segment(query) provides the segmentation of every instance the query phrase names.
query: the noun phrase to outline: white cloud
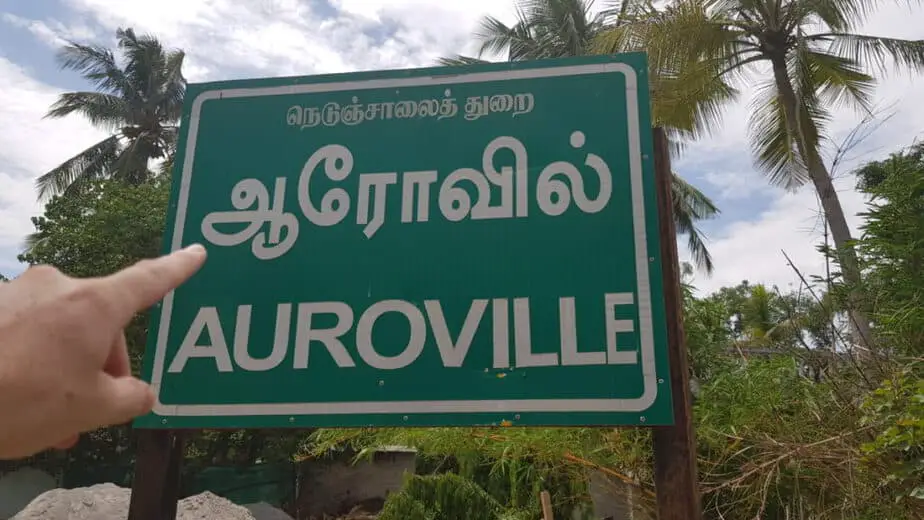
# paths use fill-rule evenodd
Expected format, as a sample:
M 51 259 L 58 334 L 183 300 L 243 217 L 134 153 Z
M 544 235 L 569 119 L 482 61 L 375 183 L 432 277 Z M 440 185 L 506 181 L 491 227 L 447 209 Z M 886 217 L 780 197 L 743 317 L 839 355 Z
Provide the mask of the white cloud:
M 44 114 L 59 93 L 56 89 L 32 79 L 24 69 L 0 56 L 0 272 L 8 272 L 15 264 L 15 257 L 21 246 L 24 237 L 33 230 L 30 217 L 41 213 L 33 183 L 36 176 L 47 171 L 69 157 L 100 139 L 102 135 L 86 122 L 75 117 L 58 120 L 43 119 Z
M 331 3 L 341 9 L 337 12 L 322 2 L 309 3 L 292 0 L 264 0 L 256 2 L 164 0 L 157 2 L 126 2 L 119 0 L 65 0 L 70 6 L 112 30 L 120 26 L 133 26 L 136 30 L 153 32 L 169 45 L 184 48 L 195 62 L 204 68 L 201 78 L 188 73 L 190 79 L 217 79 L 229 69 L 247 70 L 248 74 L 283 75 L 337 72 L 432 65 L 438 56 L 464 51 L 471 33 L 483 12 L 496 11 L 495 2 L 477 0 L 465 3 L 416 0 L 336 0 Z
M 25 235 L 31 231 L 31 223 L 28 217 L 40 213 L 40 209 L 34 201 L 34 188 L 30 178 L 14 176 L 8 173 L 0 166 L 0 220 L 0 273 L 8 276 L 14 271 L 18 271 L 15 260 Z
M 729 170 L 723 170 L 721 171 L 708 171 L 703 175 L 704 180 L 712 186 L 722 199 L 729 200 L 745 199 L 759 194 L 772 197 L 775 193 L 772 188 L 763 182 L 755 182 L 753 171 Z
M 794 193 L 781 194 L 767 211 L 747 219 L 729 223 L 722 233 L 708 243 L 717 265 L 715 273 L 708 278 L 697 272 L 693 283 L 701 293 L 708 293 L 724 286 L 735 285 L 745 280 L 776 285 L 785 292 L 791 283 L 794 289 L 799 286 L 799 276 L 787 262 L 784 252 L 811 283 L 811 275 L 823 275 L 825 271 L 825 259 L 815 249 L 824 242 L 824 234 L 817 197 L 811 188 L 806 188 Z M 864 197 L 850 186 L 853 180 L 845 179 L 838 187 L 841 202 L 851 227 L 855 230 L 860 221 L 856 215 L 865 208 Z M 681 258 L 686 255 L 681 250 Z
M 56 20 L 31 20 L 9 13 L 3 13 L 1 18 L 5 22 L 17 27 L 26 29 L 41 41 L 50 46 L 57 47 L 64 45 L 68 41 L 84 41 L 96 38 L 96 33 L 88 26 L 84 24 L 74 23 L 66 25 Z

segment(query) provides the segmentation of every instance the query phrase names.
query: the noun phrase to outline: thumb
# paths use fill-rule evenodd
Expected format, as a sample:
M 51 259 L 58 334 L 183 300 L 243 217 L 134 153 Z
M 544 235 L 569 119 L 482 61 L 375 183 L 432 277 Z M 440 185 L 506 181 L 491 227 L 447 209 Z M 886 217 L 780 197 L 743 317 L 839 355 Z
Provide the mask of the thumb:
M 155 397 L 149 385 L 141 380 L 130 376 L 120 377 L 113 377 L 107 374 L 101 373 L 99 377 L 95 418 L 97 423 L 95 426 L 107 426 L 124 423 L 151 411 L 155 401 Z

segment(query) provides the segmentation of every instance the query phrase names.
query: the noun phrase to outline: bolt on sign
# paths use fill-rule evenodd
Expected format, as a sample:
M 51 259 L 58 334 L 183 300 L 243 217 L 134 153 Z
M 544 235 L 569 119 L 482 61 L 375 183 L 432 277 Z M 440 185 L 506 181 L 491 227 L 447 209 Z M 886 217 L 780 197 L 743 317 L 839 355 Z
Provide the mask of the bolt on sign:
M 646 61 L 644 53 L 614 56 L 192 84 L 188 86 L 165 240 L 165 252 L 198 242 L 209 249 L 205 267 L 155 308 L 143 372 L 158 396 L 154 411 L 136 422 L 146 428 L 533 425 L 657 425 L 672 424 Z

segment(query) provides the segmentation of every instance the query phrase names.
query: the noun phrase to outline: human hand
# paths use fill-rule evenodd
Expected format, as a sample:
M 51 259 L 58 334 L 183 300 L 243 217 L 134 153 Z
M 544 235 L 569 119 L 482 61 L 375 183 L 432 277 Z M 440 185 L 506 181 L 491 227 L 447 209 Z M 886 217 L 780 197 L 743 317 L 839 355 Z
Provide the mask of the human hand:
M 0 459 L 26 457 L 51 447 L 65 449 L 75 444 L 80 433 L 115 424 L 120 424 L 151 411 L 155 397 L 146 383 L 132 376 L 123 329 L 136 313 L 153 305 L 195 273 L 206 259 L 204 247 L 196 245 L 156 259 L 145 260 L 107 277 L 82 279 L 71 278 L 48 266 L 34 266 L 14 280 L 0 284 Z

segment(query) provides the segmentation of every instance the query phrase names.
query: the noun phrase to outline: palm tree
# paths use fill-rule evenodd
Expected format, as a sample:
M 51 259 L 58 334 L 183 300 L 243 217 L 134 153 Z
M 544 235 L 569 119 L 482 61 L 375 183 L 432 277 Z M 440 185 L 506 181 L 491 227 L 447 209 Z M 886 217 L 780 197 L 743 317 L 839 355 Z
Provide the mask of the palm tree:
M 710 198 L 690 184 L 677 174 L 672 172 L 672 210 L 676 232 L 687 235 L 687 248 L 693 258 L 694 264 L 708 273 L 712 273 L 714 266 L 711 256 L 704 242 L 702 233 L 696 225 L 697 221 L 712 218 L 718 214 L 719 210 Z
M 863 69 L 871 65 L 883 74 L 890 64 L 918 70 L 924 69 L 924 42 L 856 34 L 852 32 L 872 10 L 865 0 L 674 0 L 657 16 L 652 18 L 644 35 L 646 45 L 661 52 L 670 52 L 680 61 L 703 61 L 712 63 L 727 76 L 760 81 L 759 91 L 749 124 L 751 144 L 759 166 L 772 184 L 793 190 L 811 181 L 820 200 L 826 220 L 839 253 L 845 280 L 857 287 L 861 277 L 845 215 L 822 154 L 822 148 L 828 138 L 825 128 L 832 106 L 845 104 L 870 114 L 875 78 Z M 860 309 L 860 295 L 855 292 L 851 297 L 852 323 L 858 344 L 869 347 L 871 337 L 868 319 Z M 769 65 L 769 74 L 756 68 L 758 64 Z
M 502 54 L 510 61 L 579 56 L 608 52 L 597 43 L 603 35 L 609 34 L 614 27 L 627 26 L 624 22 L 635 18 L 648 11 L 647 4 L 624 2 L 618 8 L 591 15 L 592 0 L 521 0 L 516 4 L 517 22 L 509 27 L 494 17 L 484 17 L 475 36 L 480 45 L 476 57 L 458 55 L 439 59 L 439 64 L 452 66 L 485 63 L 483 56 L 487 54 Z M 695 137 L 709 128 L 708 123 L 717 117 L 720 107 L 735 96 L 735 92 L 722 81 L 717 72 L 695 64 L 682 68 L 672 61 L 671 54 L 660 57 L 649 56 L 654 120 L 656 125 L 663 127 L 672 142 L 672 148 L 679 149 L 679 139 Z M 688 236 L 687 246 L 697 266 L 707 273 L 712 273 L 714 266 L 701 232 L 695 225 L 697 221 L 715 217 L 720 211 L 707 196 L 674 173 L 672 183 L 674 217 L 677 231 Z M 639 40 L 636 34 L 625 33 L 619 44 L 627 50 Z
M 40 200 L 80 189 L 85 181 L 100 178 L 114 178 L 130 183 L 140 183 L 157 174 L 149 168 L 150 161 L 169 159 L 175 148 L 186 85 L 182 72 L 184 53 L 179 50 L 166 50 L 154 36 L 137 34 L 130 28 L 117 30 L 118 47 L 123 56 L 122 64 L 118 64 L 112 51 L 102 47 L 71 42 L 59 51 L 58 58 L 62 68 L 76 71 L 95 86 L 96 91 L 64 92 L 50 108 L 46 117 L 59 118 L 74 114 L 83 115 L 94 125 L 109 131 L 111 135 L 69 159 L 37 179 L 36 184 Z
M 761 283 L 750 287 L 750 292 L 741 310 L 742 326 L 743 331 L 752 345 L 762 345 L 768 343 L 771 338 L 771 332 L 782 318 L 777 311 L 777 295 Z

